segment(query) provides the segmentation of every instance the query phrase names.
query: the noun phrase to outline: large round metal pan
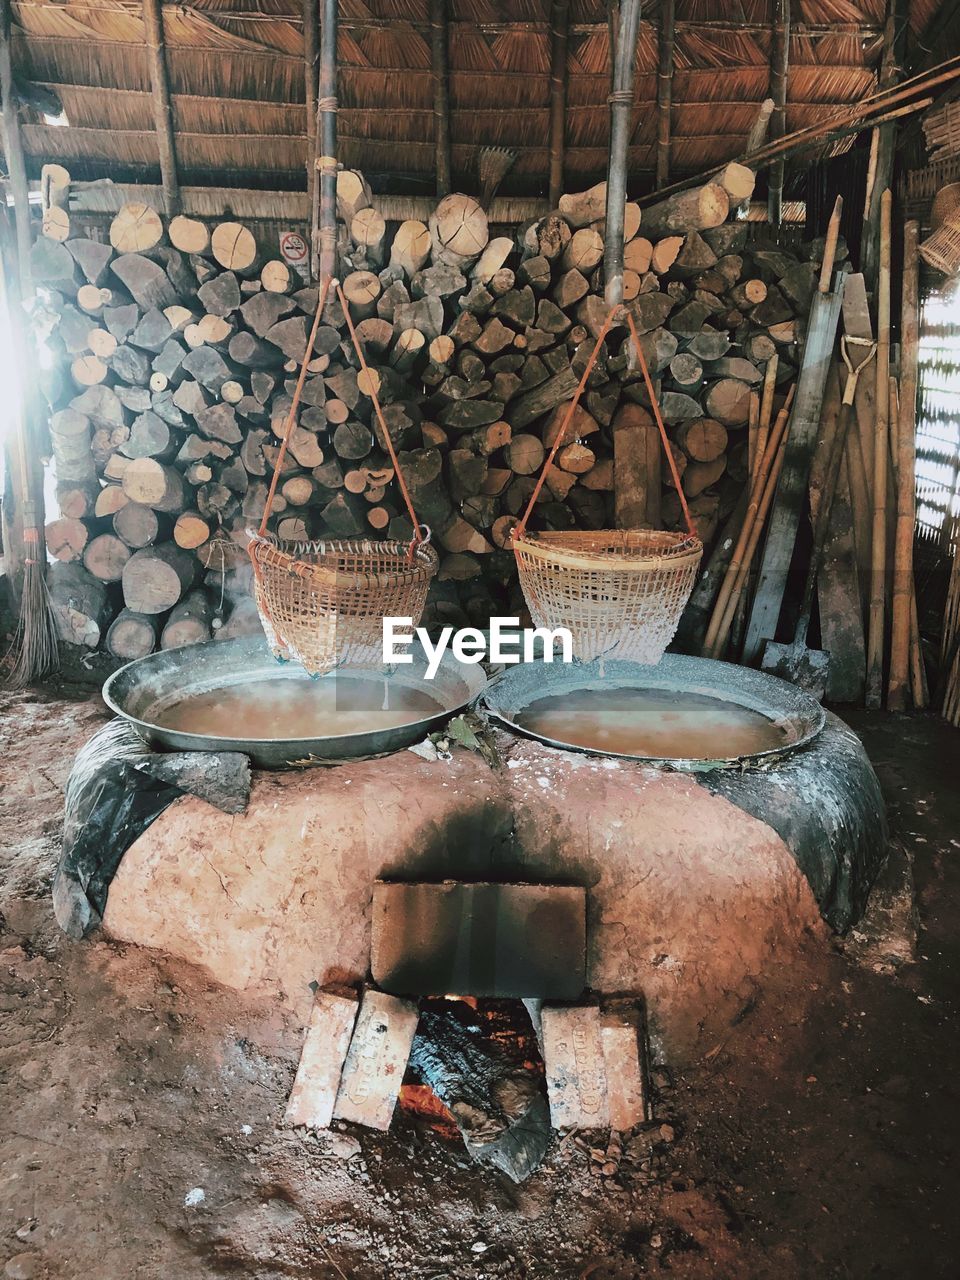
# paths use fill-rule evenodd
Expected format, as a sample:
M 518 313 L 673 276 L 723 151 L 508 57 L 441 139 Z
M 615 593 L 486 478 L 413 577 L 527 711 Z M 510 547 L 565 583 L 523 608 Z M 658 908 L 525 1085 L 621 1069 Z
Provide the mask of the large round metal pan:
M 267 770 L 387 754 L 418 742 L 472 702 L 487 683 L 480 665 L 461 665 L 445 656 L 433 680 L 425 679 L 426 663 L 414 645 L 414 663 L 396 667 L 388 677 L 392 685 L 421 691 L 439 704 L 438 714 L 380 730 L 317 738 L 257 739 L 210 736 L 173 730 L 156 723 L 165 709 L 189 696 L 280 678 L 308 683 L 310 678 L 299 665 L 276 662 L 262 637 L 251 637 L 157 652 L 131 662 L 112 675 L 103 686 L 103 699 L 114 712 L 130 721 L 150 745 L 172 750 L 235 751 L 246 753 L 254 764 Z M 344 676 L 383 680 L 384 671 L 349 669 Z M 336 680 L 335 671 L 320 679 Z
M 538 662 L 509 666 L 489 684 L 480 701 L 493 716 L 515 732 L 567 750 L 646 761 L 685 771 L 698 771 L 739 766 L 777 758 L 804 746 L 819 734 L 825 722 L 825 712 L 813 698 L 788 683 L 761 672 L 723 662 L 684 655 L 666 654 L 656 666 L 617 661 L 566 664 Z M 520 722 L 528 706 L 539 699 L 585 689 L 610 690 L 619 688 L 637 688 L 705 695 L 758 712 L 786 731 L 783 745 L 751 754 L 717 758 L 668 758 L 607 752 L 530 733 Z

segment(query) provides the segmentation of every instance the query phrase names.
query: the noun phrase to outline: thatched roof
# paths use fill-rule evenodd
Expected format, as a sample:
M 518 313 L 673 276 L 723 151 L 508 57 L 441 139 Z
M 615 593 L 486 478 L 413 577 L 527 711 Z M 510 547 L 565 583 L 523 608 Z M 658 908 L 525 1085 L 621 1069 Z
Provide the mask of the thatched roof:
M 192 0 L 163 7 L 181 182 L 185 184 L 303 189 L 306 160 L 302 5 L 300 0 Z M 31 109 L 22 113 L 30 176 L 48 159 L 65 163 L 75 178 L 157 182 L 159 170 L 140 0 L 22 0 L 15 4 L 14 62 L 17 78 L 49 86 L 61 99 L 70 127 L 53 127 Z M 450 122 L 454 184 L 475 191 L 478 147 L 509 146 L 520 153 L 502 191 L 543 196 L 548 172 L 550 0 L 449 0 Z M 428 0 L 340 0 L 340 159 L 364 171 L 377 192 L 428 194 L 434 190 L 434 123 Z M 677 0 L 672 163 L 676 176 L 731 157 L 741 145 L 768 90 L 772 0 Z M 885 0 L 794 0 L 789 82 L 788 128 L 804 126 L 871 91 L 876 77 Z M 588 185 L 604 174 L 608 129 L 609 51 L 606 0 L 571 0 L 565 177 L 568 190 Z M 637 62 L 635 130 L 629 155 L 632 191 L 646 190 L 654 161 L 658 2 L 644 3 Z M 910 19 L 914 36 L 925 30 L 939 6 L 937 0 L 911 0 Z

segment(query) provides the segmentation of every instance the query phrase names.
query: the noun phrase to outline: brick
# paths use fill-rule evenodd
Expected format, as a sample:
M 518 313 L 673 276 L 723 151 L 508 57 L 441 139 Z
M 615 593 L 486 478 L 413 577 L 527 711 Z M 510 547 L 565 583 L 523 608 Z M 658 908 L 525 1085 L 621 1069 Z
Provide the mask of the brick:
M 319 1129 L 329 1127 L 358 1008 L 358 1000 L 321 991 L 317 993 L 293 1086 L 284 1116 L 284 1124 Z
M 600 1013 L 596 1006 L 566 1007 L 544 1006 L 542 1013 L 543 1049 L 551 1122 L 554 1128 L 599 1129 L 609 1127 L 609 1110 L 607 1080 L 602 1044 Z
M 405 1071 L 418 1021 L 418 1008 L 413 1003 L 373 989 L 367 989 L 346 1058 L 334 1109 L 334 1117 L 383 1131 L 389 1128 Z
M 625 1131 L 648 1119 L 639 1016 L 634 1010 L 604 1012 L 600 1019 L 601 1042 L 606 1074 L 610 1125 L 614 1130 Z
M 585 984 L 586 891 L 582 886 L 470 883 L 449 881 L 442 883 L 374 883 L 371 972 L 379 987 L 398 994 L 433 995 L 456 994 L 495 997 L 535 997 L 572 1001 L 582 994 Z

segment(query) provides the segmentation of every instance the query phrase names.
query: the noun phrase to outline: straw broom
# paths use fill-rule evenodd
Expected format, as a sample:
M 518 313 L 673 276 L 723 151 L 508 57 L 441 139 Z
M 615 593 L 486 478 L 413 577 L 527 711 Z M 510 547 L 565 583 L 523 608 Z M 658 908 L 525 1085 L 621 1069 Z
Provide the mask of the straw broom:
M 478 154 L 478 175 L 481 187 L 480 204 L 485 210 L 489 209 L 496 192 L 504 178 L 516 162 L 518 152 L 510 148 L 498 147 L 482 147 Z
M 24 556 L 24 571 L 17 628 L 5 659 L 11 667 L 7 682 L 12 688 L 22 688 L 59 670 L 60 662 L 57 628 L 46 584 L 44 543 L 37 517 L 37 505 L 31 494 L 25 427 L 25 409 L 21 406 L 16 436 L 21 485 Z M 3 276 L 0 271 L 0 307 L 9 305 Z M 16 317 L 10 315 L 11 331 L 16 323 Z M 21 345 L 14 333 L 14 347 Z
M 60 665 L 57 628 L 46 584 L 43 542 L 33 498 L 25 495 L 23 502 L 24 571 L 17 628 L 6 658 L 11 668 L 7 683 L 10 687 L 21 688 L 40 680 L 58 670 Z M 22 420 L 17 429 L 17 441 L 21 478 L 21 494 L 29 495 L 29 480 Z
M 40 530 L 37 525 L 34 502 L 30 500 L 24 503 L 24 571 L 18 624 L 8 655 L 12 669 L 6 683 L 13 688 L 21 688 L 40 680 L 58 670 L 60 665 L 57 629 L 45 580 L 45 569 L 42 558 Z

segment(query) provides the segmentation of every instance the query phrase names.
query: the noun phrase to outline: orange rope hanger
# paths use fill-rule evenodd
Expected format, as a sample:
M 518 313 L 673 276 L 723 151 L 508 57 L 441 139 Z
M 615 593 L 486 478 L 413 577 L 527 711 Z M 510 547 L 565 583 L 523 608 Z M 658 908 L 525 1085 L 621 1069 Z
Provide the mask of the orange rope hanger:
M 349 310 L 349 305 L 339 281 L 325 276 L 320 288 L 317 307 L 288 415 L 280 448 L 257 535 L 261 539 L 267 537 L 267 527 L 281 472 L 294 426 L 317 334 L 330 290 L 335 289 L 362 372 L 368 375 L 366 383 L 376 419 L 397 478 L 398 484 L 413 526 L 413 537 L 410 545 L 409 560 L 413 560 L 418 545 L 429 540 L 429 528 L 425 537 L 419 521 L 388 429 L 386 425 L 374 382 Z
M 573 398 L 569 404 L 561 426 L 519 523 L 514 532 L 514 538 L 522 538 L 529 518 L 536 503 L 550 468 L 559 449 L 566 440 L 566 435 L 608 333 L 619 313 L 625 312 L 630 338 L 642 372 L 653 413 L 689 534 L 696 538 L 696 528 L 692 519 L 663 421 L 659 403 L 637 331 L 633 315 L 628 309 L 615 305 L 607 313 Z

